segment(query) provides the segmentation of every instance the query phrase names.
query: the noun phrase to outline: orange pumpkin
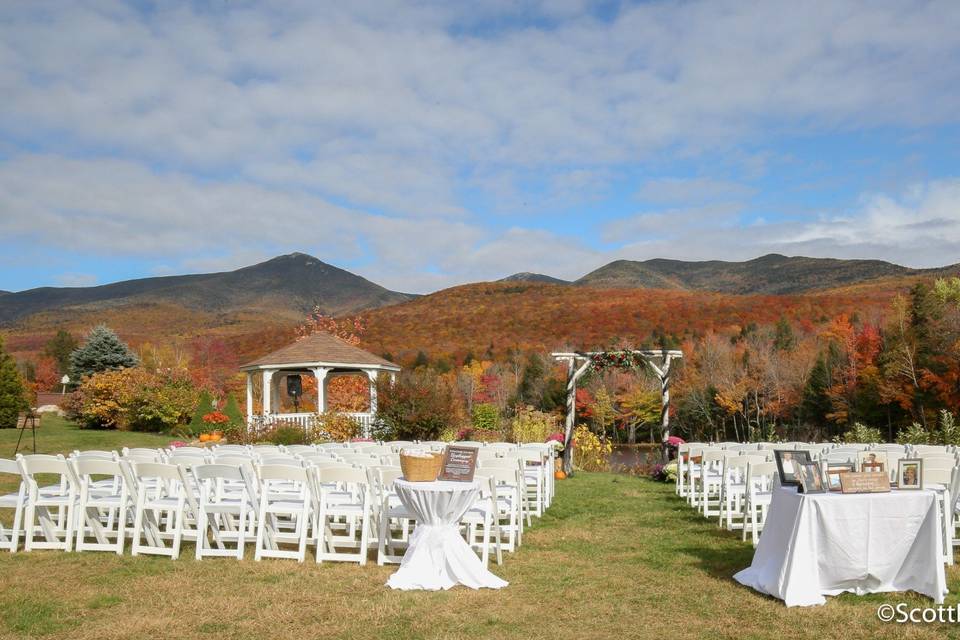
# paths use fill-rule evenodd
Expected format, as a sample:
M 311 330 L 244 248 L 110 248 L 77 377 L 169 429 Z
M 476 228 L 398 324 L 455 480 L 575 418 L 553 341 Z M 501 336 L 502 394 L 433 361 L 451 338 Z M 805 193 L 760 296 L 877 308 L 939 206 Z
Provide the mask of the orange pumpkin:
M 562 470 L 558 470 L 556 471 L 555 472 L 555 479 L 561 480 L 566 478 L 566 473 Z
M 222 440 L 222 436 L 219 432 L 214 432 L 210 437 L 210 441 L 213 442 L 219 442 Z
M 211 437 L 210 434 L 206 433 L 202 433 L 199 437 L 199 441 L 202 442 L 206 442 L 210 441 Z

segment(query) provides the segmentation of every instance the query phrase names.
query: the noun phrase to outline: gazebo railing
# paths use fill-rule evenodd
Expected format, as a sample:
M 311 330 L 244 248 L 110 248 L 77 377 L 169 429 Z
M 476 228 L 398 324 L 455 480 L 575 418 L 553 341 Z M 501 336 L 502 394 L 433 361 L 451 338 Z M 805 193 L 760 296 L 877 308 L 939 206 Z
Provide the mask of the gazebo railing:
M 271 426 L 279 421 L 299 426 L 306 430 L 313 426 L 318 414 L 308 412 L 294 413 L 272 414 L 265 416 L 252 416 L 249 423 L 252 428 L 259 429 Z M 352 418 L 359 424 L 362 437 L 370 437 L 375 418 L 375 414 L 363 412 L 347 412 L 343 414 Z

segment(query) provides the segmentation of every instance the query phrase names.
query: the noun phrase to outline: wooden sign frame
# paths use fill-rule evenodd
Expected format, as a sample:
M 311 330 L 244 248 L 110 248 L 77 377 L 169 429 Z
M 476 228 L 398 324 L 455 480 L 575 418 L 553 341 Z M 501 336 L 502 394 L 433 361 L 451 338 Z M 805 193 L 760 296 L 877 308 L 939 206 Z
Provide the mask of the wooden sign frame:
M 849 472 L 841 474 L 840 480 L 841 484 L 841 490 L 843 494 L 885 493 L 889 493 L 891 489 L 889 477 L 886 473 L 868 472 Z
M 450 445 L 445 448 L 440 472 L 437 479 L 441 481 L 472 482 L 475 474 L 479 450 L 475 447 L 469 447 Z
M 824 470 L 825 480 L 825 484 L 830 492 L 840 492 L 842 488 L 840 476 L 844 473 L 856 472 L 855 464 L 851 462 L 845 463 L 827 463 Z

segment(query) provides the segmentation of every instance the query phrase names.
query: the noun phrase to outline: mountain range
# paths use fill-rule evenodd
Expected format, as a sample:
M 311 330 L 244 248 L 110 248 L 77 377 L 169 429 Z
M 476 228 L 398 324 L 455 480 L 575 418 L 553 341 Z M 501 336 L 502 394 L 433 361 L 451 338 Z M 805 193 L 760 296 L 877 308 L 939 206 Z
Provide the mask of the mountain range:
M 294 253 L 277 257 L 262 263 L 228 272 L 146 278 L 90 287 L 45 287 L 0 295 L 0 325 L 7 325 L 37 313 L 56 311 L 90 311 L 127 305 L 172 304 L 195 310 L 220 313 L 258 309 L 271 310 L 275 313 L 290 311 L 302 316 L 317 305 L 325 314 L 342 315 L 407 301 L 417 296 L 389 290 L 366 279 L 302 253 Z
M 0 292 L 0 327 L 22 324 L 37 316 L 45 319 L 45 325 L 58 324 L 65 318 L 95 319 L 99 315 L 113 315 L 133 309 L 170 308 L 178 309 L 188 325 L 190 314 L 204 314 L 206 326 L 225 323 L 231 314 L 258 315 L 280 323 L 301 317 L 316 306 L 330 315 L 345 315 L 409 302 L 420 296 L 389 290 L 368 280 L 303 253 L 292 253 L 235 271 L 138 279 L 91 287 L 44 287 L 18 292 Z M 849 260 L 797 257 L 772 254 L 741 262 L 709 261 L 694 262 L 663 259 L 640 261 L 617 260 L 599 268 L 572 282 L 537 273 L 521 272 L 500 280 L 506 283 L 600 289 L 662 289 L 679 291 L 769 295 L 802 294 L 873 283 L 890 287 L 919 276 L 957 274 L 960 265 L 920 271 L 880 260 Z

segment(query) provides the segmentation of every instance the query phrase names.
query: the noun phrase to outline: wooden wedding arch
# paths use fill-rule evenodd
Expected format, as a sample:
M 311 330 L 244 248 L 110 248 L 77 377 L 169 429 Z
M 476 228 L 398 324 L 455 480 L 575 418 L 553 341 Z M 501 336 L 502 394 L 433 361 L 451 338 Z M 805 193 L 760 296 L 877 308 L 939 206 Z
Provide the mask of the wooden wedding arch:
M 612 362 L 613 366 L 630 366 L 633 362 L 642 361 L 659 379 L 661 391 L 661 418 L 662 438 L 665 443 L 669 435 L 670 374 L 672 362 L 683 357 L 682 350 L 630 350 L 552 353 L 553 358 L 558 361 L 564 361 L 567 365 L 567 400 L 565 426 L 564 469 L 567 474 L 572 473 L 572 449 L 571 444 L 576 415 L 576 391 L 577 381 L 593 366 L 602 360 Z M 625 365 L 617 365 L 618 360 L 624 361 Z

